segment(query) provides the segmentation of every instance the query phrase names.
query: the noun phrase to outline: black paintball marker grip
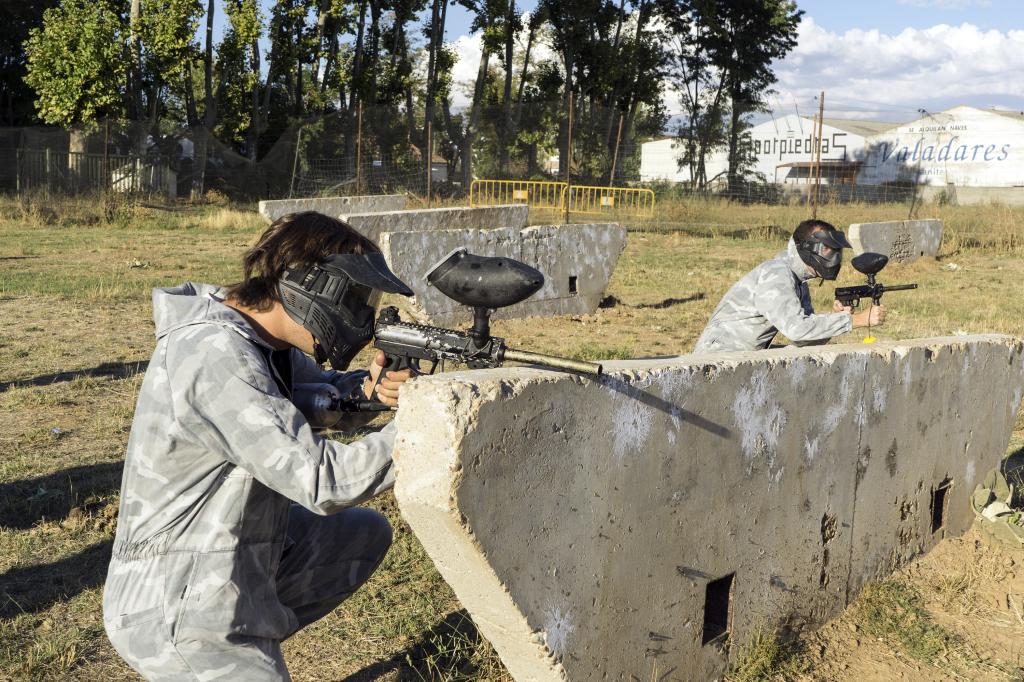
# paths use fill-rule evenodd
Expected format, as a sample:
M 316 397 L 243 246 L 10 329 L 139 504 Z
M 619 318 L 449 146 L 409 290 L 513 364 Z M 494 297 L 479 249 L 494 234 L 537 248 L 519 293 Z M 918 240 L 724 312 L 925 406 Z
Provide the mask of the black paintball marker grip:
M 380 402 L 377 390 L 381 382 L 386 376 L 387 372 L 399 372 L 406 369 L 410 369 L 411 376 L 416 376 L 422 373 L 419 366 L 419 360 L 416 358 L 412 358 L 381 351 L 384 353 L 386 361 L 379 374 L 371 390 L 371 401 L 376 402 Z M 393 409 L 388 406 L 384 406 L 385 409 Z

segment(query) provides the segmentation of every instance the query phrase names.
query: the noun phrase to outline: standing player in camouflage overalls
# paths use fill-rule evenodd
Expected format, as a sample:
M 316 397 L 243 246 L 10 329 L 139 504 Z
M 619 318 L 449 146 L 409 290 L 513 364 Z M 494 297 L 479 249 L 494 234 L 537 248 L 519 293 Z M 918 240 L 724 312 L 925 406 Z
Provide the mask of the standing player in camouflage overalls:
M 837 232 L 831 224 L 818 220 L 806 220 L 799 225 L 789 242 L 787 250 L 753 269 L 733 286 L 715 309 L 695 348 L 694 353 L 761 350 L 768 347 L 778 332 L 782 332 L 795 346 L 824 344 L 831 338 L 861 327 L 883 325 L 887 310 L 884 306 L 872 306 L 858 313 L 836 301 L 828 314 L 815 314 L 809 293 L 808 280 L 820 277 L 824 280 L 835 280 L 842 263 L 842 249 L 852 247 L 842 232 Z
M 369 578 L 391 545 L 392 528 L 378 512 L 354 506 L 393 486 L 394 424 L 349 445 L 319 438 L 290 400 L 294 384 L 319 382 L 333 384 L 342 394 L 397 405 L 398 390 L 409 372 L 390 373 L 372 390 L 385 359 L 379 353 L 368 371 L 341 372 L 372 337 L 375 301 L 381 291 L 408 295 L 412 293 L 388 268 L 376 245 L 342 222 L 316 213 L 301 213 L 277 220 L 244 257 L 244 281 L 223 288 L 192 283 L 153 291 L 157 344 L 141 389 L 126 455 L 117 532 L 103 597 L 104 628 L 118 653 L 147 680 L 268 682 L 290 680 L 279 642 L 330 612 Z M 365 424 L 373 414 L 355 413 L 341 429 Z M 322 371 L 306 353 L 335 368 Z

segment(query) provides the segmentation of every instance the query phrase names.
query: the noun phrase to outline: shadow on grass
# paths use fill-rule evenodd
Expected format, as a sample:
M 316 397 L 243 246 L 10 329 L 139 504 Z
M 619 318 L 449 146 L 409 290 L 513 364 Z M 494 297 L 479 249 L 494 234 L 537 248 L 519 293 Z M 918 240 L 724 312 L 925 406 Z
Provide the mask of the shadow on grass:
M 113 539 L 107 539 L 75 554 L 51 563 L 11 569 L 0 575 L 0 618 L 8 618 L 25 613 L 45 611 L 58 602 L 66 602 L 82 591 L 96 588 L 104 582 L 112 550 Z
M 496 655 L 492 650 L 489 656 L 481 651 L 486 645 L 467 611 L 463 609 L 451 613 L 432 627 L 414 643 L 385 660 L 374 663 L 344 678 L 340 678 L 337 682 L 369 682 L 380 679 L 390 673 L 398 672 L 398 679 L 412 681 L 493 679 L 493 675 L 480 668 L 501 665 Z
M 674 298 L 669 298 L 659 303 L 647 304 L 639 304 L 634 307 L 640 309 L 665 309 L 680 304 L 703 300 L 705 296 L 704 292 L 700 292 L 688 297 L 680 299 Z
M 78 466 L 31 478 L 23 479 L 0 484 L 0 526 L 12 529 L 28 529 L 44 518 L 51 520 L 64 519 L 72 509 L 90 496 L 109 496 L 119 491 L 124 463 L 117 461 Z
M 139 361 L 126 363 L 114 362 L 104 362 L 91 369 L 79 370 L 41 375 L 33 378 L 19 379 L 0 383 L 0 393 L 13 387 L 24 386 L 43 386 L 61 382 L 72 381 L 79 377 L 109 376 L 124 377 L 146 371 L 148 367 L 149 361 Z

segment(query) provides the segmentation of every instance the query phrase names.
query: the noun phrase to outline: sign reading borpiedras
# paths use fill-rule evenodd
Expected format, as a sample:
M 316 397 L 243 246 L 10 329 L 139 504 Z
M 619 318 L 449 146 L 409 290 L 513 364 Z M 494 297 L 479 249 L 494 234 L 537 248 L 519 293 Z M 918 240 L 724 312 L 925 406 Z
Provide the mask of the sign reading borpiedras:
M 850 225 L 847 235 L 857 254 L 868 252 L 880 253 L 889 257 L 890 261 L 906 264 L 911 263 L 922 257 L 936 257 L 942 237 L 943 225 L 941 220 L 931 219 L 927 220 L 899 221 Z

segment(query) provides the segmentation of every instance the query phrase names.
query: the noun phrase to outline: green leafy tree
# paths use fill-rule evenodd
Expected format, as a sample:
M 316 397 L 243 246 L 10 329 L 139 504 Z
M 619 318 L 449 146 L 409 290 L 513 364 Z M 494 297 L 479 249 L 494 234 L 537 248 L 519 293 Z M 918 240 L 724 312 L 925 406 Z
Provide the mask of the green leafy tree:
M 66 0 L 61 6 L 45 10 L 44 26 L 31 31 L 26 49 L 28 60 L 26 81 L 36 92 L 40 118 L 47 123 L 65 126 L 90 120 L 107 113 L 120 114 L 125 104 L 123 94 L 127 70 L 125 5 L 117 0 Z

